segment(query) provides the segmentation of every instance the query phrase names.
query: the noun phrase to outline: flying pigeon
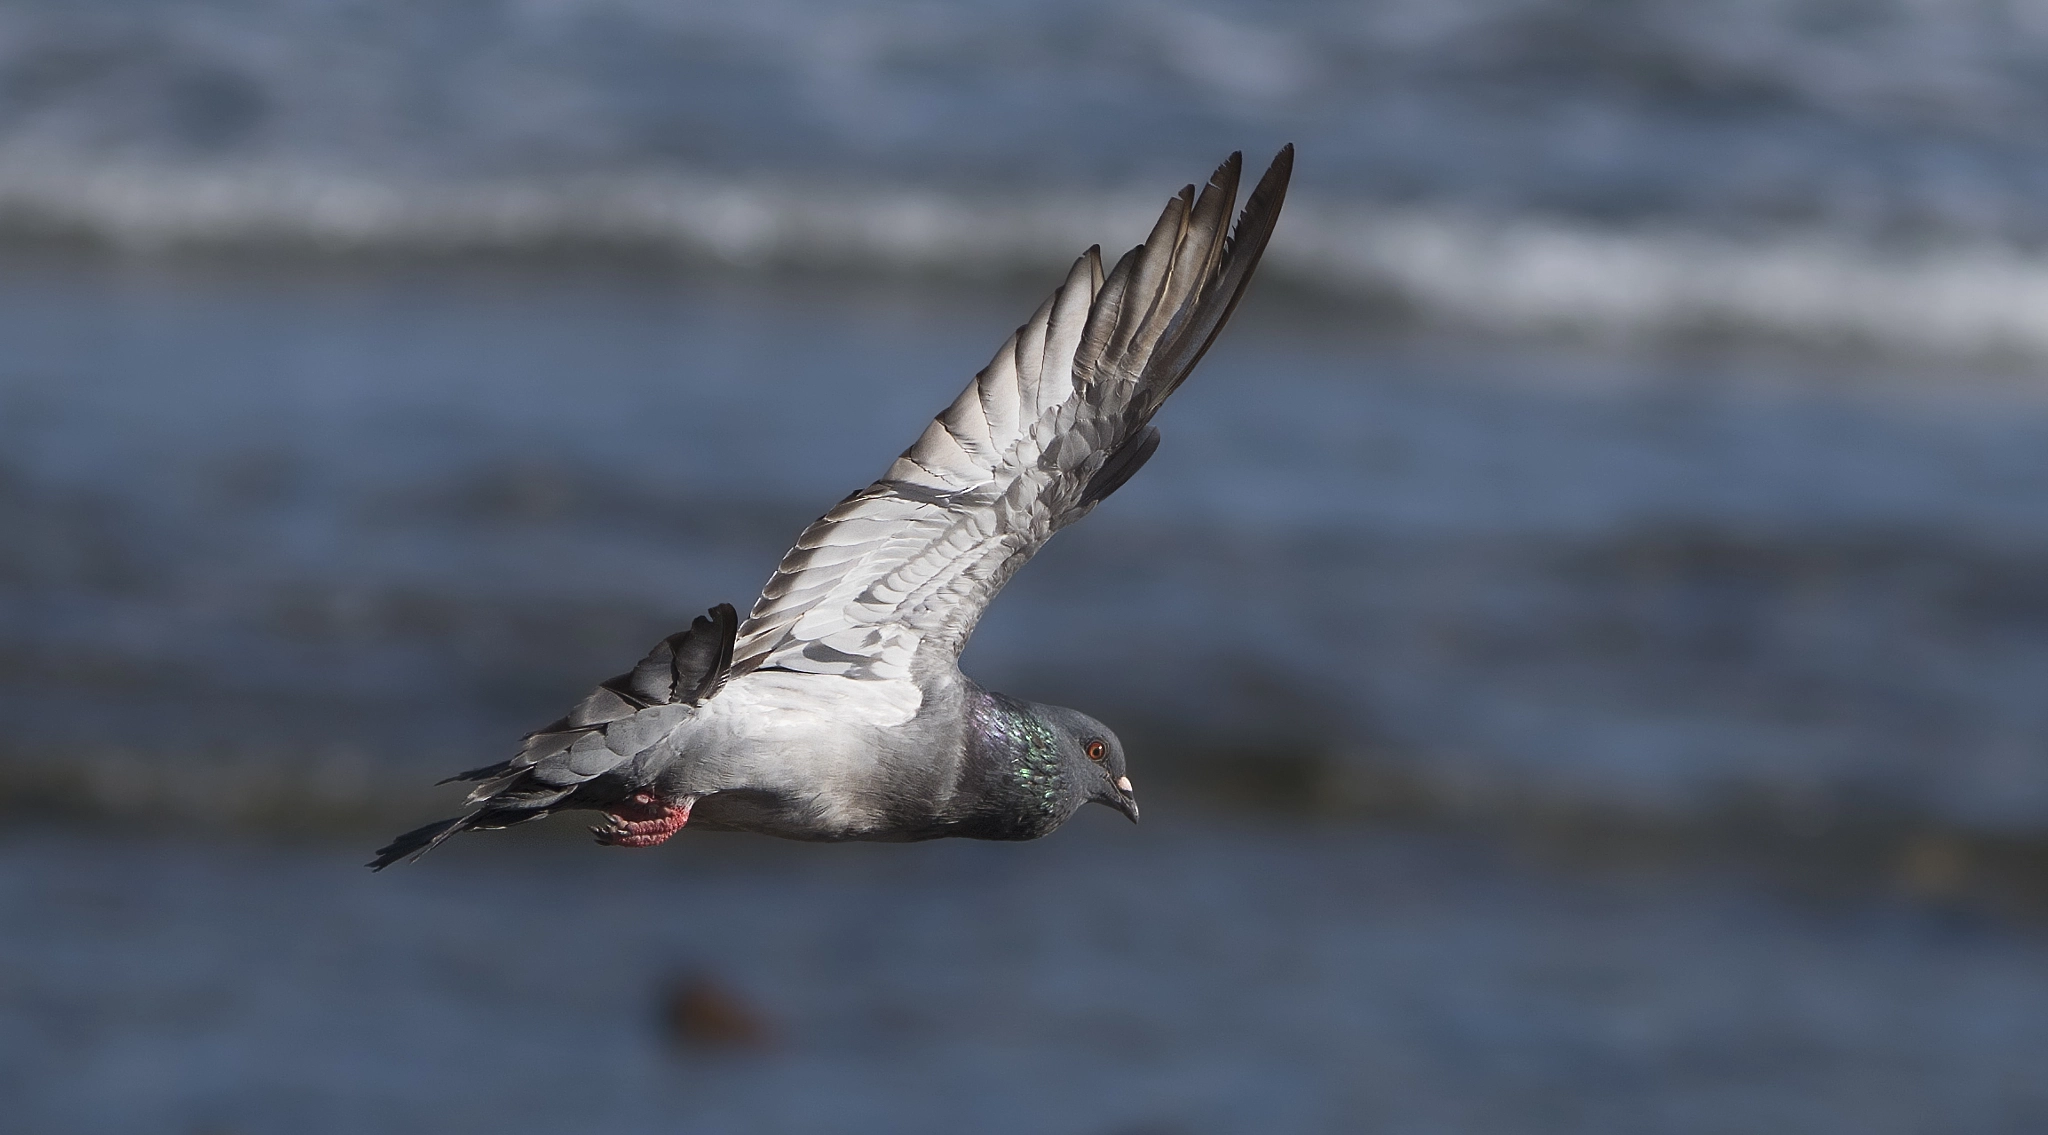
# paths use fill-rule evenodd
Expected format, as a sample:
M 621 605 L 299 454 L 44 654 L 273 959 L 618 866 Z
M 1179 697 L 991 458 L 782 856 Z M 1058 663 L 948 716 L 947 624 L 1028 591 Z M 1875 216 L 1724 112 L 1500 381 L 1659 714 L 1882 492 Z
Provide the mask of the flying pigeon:
M 1134 475 L 1160 443 L 1150 419 L 1206 352 L 1242 296 L 1278 219 L 1292 170 L 1292 145 L 1279 152 L 1231 229 L 1242 158 L 1232 153 L 1197 196 L 1191 184 L 1169 201 L 1147 239 L 1103 273 L 1098 247 L 1083 253 L 1060 286 L 877 482 L 846 497 L 800 535 L 743 621 L 724 603 L 660 643 L 631 671 L 603 683 L 559 720 L 527 736 L 516 757 L 449 778 L 474 783 L 464 814 L 403 834 L 375 853 L 372 869 L 420 855 L 462 831 L 501 828 L 574 808 L 602 812 L 598 842 L 631 848 L 659 845 L 687 824 L 812 841 L 1041 838 L 1091 801 L 1139 819 L 1123 747 L 1109 728 L 1076 710 L 1026 701 L 984 689 L 961 673 L 956 660 L 991 599 L 1055 532 L 1080 519 Z

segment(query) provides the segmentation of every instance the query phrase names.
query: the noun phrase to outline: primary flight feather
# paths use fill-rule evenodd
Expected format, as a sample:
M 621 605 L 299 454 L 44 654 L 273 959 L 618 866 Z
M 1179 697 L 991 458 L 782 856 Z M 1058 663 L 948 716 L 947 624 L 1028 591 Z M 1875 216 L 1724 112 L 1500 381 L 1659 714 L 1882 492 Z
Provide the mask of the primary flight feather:
M 633 670 L 603 683 L 560 720 L 528 736 L 514 758 L 450 778 L 476 782 L 464 814 L 403 834 L 375 854 L 374 869 L 421 854 L 462 830 L 499 828 L 575 808 L 605 813 L 596 835 L 608 845 L 654 846 L 689 824 L 811 840 L 1030 839 L 1049 833 L 1091 800 L 1139 817 L 1120 744 L 1109 729 L 1075 710 L 1017 700 L 979 687 L 958 670 L 958 656 L 995 593 L 1054 533 L 1084 516 L 1141 468 L 1160 442 L 1149 420 L 1205 353 L 1241 297 L 1277 221 L 1292 169 L 1292 146 L 1280 151 L 1231 227 L 1242 159 L 1233 153 L 1198 193 L 1190 185 L 1169 201 L 1148 238 L 1104 273 L 1097 248 L 1084 252 L 1052 295 L 877 482 L 849 496 L 802 532 L 743 621 L 724 603 L 657 645 Z

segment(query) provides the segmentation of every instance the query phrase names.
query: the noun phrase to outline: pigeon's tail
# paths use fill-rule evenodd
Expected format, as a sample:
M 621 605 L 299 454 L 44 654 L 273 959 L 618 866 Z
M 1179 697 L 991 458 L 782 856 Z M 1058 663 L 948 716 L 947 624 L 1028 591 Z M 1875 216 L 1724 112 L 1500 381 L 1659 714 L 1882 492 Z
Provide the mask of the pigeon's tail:
M 649 738 L 661 736 L 686 714 L 717 693 L 730 673 L 738 618 L 732 605 L 720 603 L 682 632 L 661 641 L 633 671 L 603 683 L 562 719 L 526 737 L 520 753 L 509 760 L 459 773 L 442 781 L 481 781 L 464 802 L 476 808 L 466 815 L 432 823 L 399 836 L 377 852 L 369 867 L 380 870 L 402 859 L 415 858 L 462 831 L 501 828 L 541 818 L 557 808 L 607 808 L 626 798 L 632 790 L 604 778 L 627 764 Z
M 379 871 L 402 859 L 416 858 L 452 836 L 471 827 L 474 819 L 474 814 L 436 821 L 400 835 L 376 851 L 375 856 L 366 866 Z
M 496 830 L 545 817 L 552 810 L 547 808 L 485 807 L 461 816 L 433 822 L 398 836 L 375 853 L 375 857 L 366 866 L 379 871 L 398 861 L 416 859 L 454 835 L 471 830 Z

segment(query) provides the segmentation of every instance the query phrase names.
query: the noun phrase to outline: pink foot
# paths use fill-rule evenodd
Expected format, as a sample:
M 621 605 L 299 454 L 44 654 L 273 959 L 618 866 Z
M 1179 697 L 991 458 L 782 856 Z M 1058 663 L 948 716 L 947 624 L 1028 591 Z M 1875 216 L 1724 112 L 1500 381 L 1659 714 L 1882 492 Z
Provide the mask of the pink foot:
M 657 802 L 651 794 L 643 792 L 634 795 L 629 801 L 606 811 L 607 821 L 592 829 L 599 843 L 610 846 L 649 847 L 661 844 L 686 825 L 695 797 L 685 797 L 680 803 L 665 805 Z

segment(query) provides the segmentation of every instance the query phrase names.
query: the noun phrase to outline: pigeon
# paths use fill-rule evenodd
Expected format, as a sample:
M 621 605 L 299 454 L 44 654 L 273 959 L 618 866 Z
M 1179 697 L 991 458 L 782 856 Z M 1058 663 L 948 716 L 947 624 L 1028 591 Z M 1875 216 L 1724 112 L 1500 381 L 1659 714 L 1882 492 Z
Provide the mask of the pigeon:
M 515 757 L 443 780 L 475 783 L 462 814 L 401 835 L 375 853 L 374 870 L 421 855 L 460 832 L 503 828 L 572 809 L 599 812 L 598 842 L 627 848 L 660 845 L 688 824 L 810 841 L 1027 840 L 1049 835 L 1089 801 L 1140 818 L 1122 744 L 1110 729 L 1085 713 L 987 691 L 962 673 L 956 661 L 991 599 L 1054 533 L 1085 516 L 1144 466 L 1161 441 L 1151 419 L 1204 355 L 1237 305 L 1273 232 L 1292 173 L 1293 146 L 1281 149 L 1231 227 L 1242 157 L 1232 153 L 1198 193 L 1190 184 L 1169 200 L 1149 236 L 1104 274 L 1099 246 L 1082 254 L 1060 285 L 957 398 L 873 484 L 848 496 L 801 533 L 744 619 L 723 603 L 656 645 L 631 671 L 602 683 L 559 720 L 527 736 Z

